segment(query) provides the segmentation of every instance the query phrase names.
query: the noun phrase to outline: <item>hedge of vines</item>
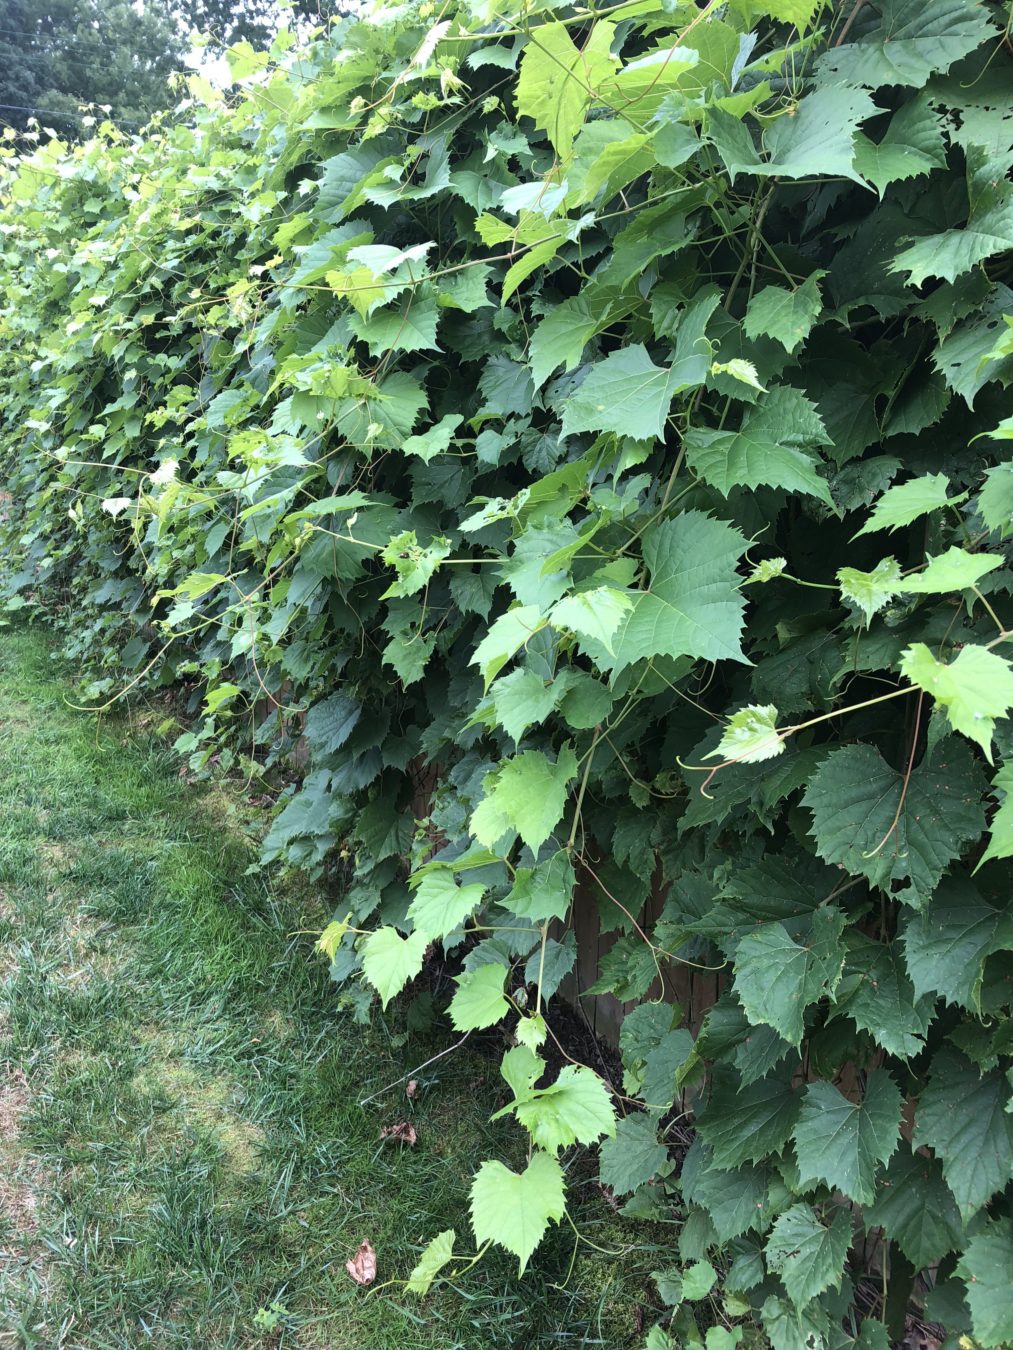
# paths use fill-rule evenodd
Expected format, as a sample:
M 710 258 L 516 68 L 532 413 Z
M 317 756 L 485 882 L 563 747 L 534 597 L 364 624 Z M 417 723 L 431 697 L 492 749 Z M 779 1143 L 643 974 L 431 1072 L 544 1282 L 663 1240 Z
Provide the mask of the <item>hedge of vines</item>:
M 345 999 L 360 1013 L 406 988 L 437 943 L 458 964 L 449 1015 L 457 1034 L 505 1023 L 507 1111 L 531 1140 L 524 1171 L 489 1159 L 473 1179 L 470 1232 L 436 1234 L 409 1282 L 419 1295 L 474 1247 L 505 1246 L 525 1269 L 548 1225 L 565 1220 L 567 1149 L 601 1141 L 601 1177 L 632 1216 L 678 1215 L 682 1273 L 658 1278 L 670 1312 L 648 1343 L 732 1345 L 753 1318 L 776 1348 L 886 1346 L 911 1295 L 958 1340 L 992 1348 L 1013 1343 L 1011 1036 L 1013 796 L 1010 399 L 1013 370 L 1013 71 L 1008 6 L 993 0 L 628 0 L 600 10 L 506 0 L 427 0 L 344 22 L 306 48 L 234 49 L 226 94 L 195 78 L 182 111 L 135 139 L 106 124 L 85 144 L 5 145 L 0 360 L 6 606 L 55 612 L 98 705 L 136 689 L 182 688 L 195 720 L 176 745 L 194 770 L 271 774 L 303 744 L 304 769 L 278 802 L 263 857 L 320 874 L 339 856 L 352 872 L 322 943 Z M 546 1005 L 575 961 L 571 898 L 579 878 L 615 939 L 596 987 L 642 1003 L 622 1024 L 623 1098 L 583 1064 L 545 1075 Z M 699 1027 L 656 996 L 660 977 L 685 966 L 719 973 L 722 993 Z M 855 1301 L 858 1252 L 871 1253 L 880 1302 Z M 683 1158 L 667 1146 L 671 1122 L 692 1116 L 696 1138 Z M 642 918 L 652 891 L 665 896 L 659 918 Z

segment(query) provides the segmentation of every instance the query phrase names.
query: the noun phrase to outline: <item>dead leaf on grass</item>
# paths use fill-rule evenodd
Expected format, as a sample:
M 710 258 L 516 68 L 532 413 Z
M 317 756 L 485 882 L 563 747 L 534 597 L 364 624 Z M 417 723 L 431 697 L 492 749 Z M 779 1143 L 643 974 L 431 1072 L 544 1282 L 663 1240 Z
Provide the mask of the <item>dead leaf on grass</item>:
M 353 1257 L 346 1262 L 346 1269 L 353 1281 L 362 1286 L 366 1286 L 372 1283 L 376 1278 L 377 1270 L 375 1250 L 369 1240 L 363 1240 Z
M 381 1130 L 381 1138 L 413 1146 L 417 1143 L 417 1133 L 413 1126 L 405 1121 L 392 1125 L 384 1126 Z

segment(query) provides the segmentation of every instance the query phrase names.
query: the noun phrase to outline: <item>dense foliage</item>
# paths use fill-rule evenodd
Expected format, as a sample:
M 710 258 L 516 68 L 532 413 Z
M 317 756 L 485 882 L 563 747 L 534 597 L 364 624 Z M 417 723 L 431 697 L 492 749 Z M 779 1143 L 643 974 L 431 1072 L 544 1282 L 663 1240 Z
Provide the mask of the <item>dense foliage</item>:
M 987 0 L 726 0 L 629 0 L 603 12 L 478 0 L 382 11 L 303 51 L 234 52 L 235 91 L 224 99 L 196 81 L 190 117 L 139 140 L 115 132 L 7 165 L 0 342 L 10 605 L 57 610 L 98 702 L 136 687 L 185 686 L 196 722 L 178 743 L 194 772 L 272 773 L 301 745 L 305 771 L 279 802 L 263 855 L 321 873 L 338 853 L 353 871 L 323 945 L 355 1010 L 405 989 L 436 942 L 459 964 L 449 1015 L 459 1034 L 505 1022 L 514 1043 L 502 1062 L 513 1114 L 532 1142 L 525 1172 L 485 1162 L 472 1187 L 473 1236 L 529 1260 L 548 1224 L 565 1219 L 567 1148 L 601 1140 L 602 1177 L 632 1216 L 679 1214 L 682 1270 L 657 1274 L 673 1315 L 649 1345 L 681 1344 L 736 1345 L 740 1317 L 757 1316 L 776 1347 L 885 1346 L 912 1290 L 953 1334 L 993 1348 L 1013 1340 L 1010 1098 L 1013 805 L 1009 439 L 1013 125 L 1007 8 Z M 578 883 L 616 935 L 597 987 L 643 1003 L 624 1019 L 621 1111 L 591 1067 L 571 1064 L 545 1083 L 545 1005 L 575 961 L 571 906 Z M 652 998 L 674 970 L 717 972 L 720 995 L 703 1018 Z M 864 1254 L 883 1297 L 859 1328 L 852 1281 Z M 423 1294 L 462 1239 L 437 1236 L 411 1282 Z M 696 1140 L 677 1165 L 666 1134 L 688 1112 Z

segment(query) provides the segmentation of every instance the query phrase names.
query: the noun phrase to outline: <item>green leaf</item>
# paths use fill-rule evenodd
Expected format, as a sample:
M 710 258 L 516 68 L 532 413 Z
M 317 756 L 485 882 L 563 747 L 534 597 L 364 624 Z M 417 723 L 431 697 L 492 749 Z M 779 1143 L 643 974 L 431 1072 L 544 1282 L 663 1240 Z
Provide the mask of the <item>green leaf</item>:
M 397 578 L 383 594 L 382 599 L 393 596 L 408 597 L 423 589 L 428 584 L 442 560 L 449 556 L 451 549 L 450 541 L 442 537 L 435 537 L 429 546 L 420 546 L 413 530 L 403 532 L 391 539 L 380 555 L 384 563 L 396 570 Z
M 454 1028 L 459 1031 L 469 1031 L 491 1026 L 499 1021 L 509 1012 L 510 1006 L 504 994 L 504 985 L 508 972 L 506 967 L 494 962 L 487 962 L 454 978 L 458 988 L 449 1006 L 449 1012 Z
M 417 456 L 427 463 L 436 456 L 447 451 L 452 440 L 454 433 L 464 420 L 460 414 L 448 414 L 424 433 L 410 436 L 406 439 L 401 447 L 404 453 Z
M 567 1065 L 561 1070 L 556 1082 L 546 1088 L 534 1091 L 516 1106 L 516 1117 L 529 1132 L 537 1147 L 554 1152 L 578 1142 L 588 1144 L 594 1143 L 604 1136 L 613 1136 L 616 1131 L 615 1114 L 608 1091 L 599 1076 L 587 1066 Z
M 860 88 L 821 87 L 802 98 L 794 107 L 771 122 L 763 136 L 767 159 L 757 155 L 745 126 L 728 114 L 715 110 L 710 113 L 710 136 L 733 181 L 741 173 L 763 177 L 795 179 L 827 175 L 847 178 L 861 184 L 863 180 L 853 167 L 854 154 L 853 141 L 859 124 L 876 111 L 872 98 Z
M 480 1167 L 473 1182 L 471 1193 L 472 1225 L 477 1244 L 496 1243 L 518 1257 L 520 1275 L 553 1220 L 558 1223 L 565 1211 L 564 1181 L 561 1167 L 553 1156 L 536 1150 L 524 1172 L 516 1174 L 497 1161 L 486 1161 Z
M 364 976 L 380 994 L 384 1008 L 422 969 L 425 951 L 432 939 L 424 931 L 416 931 L 404 939 L 394 927 L 382 927 L 367 935 L 360 948 Z
M 479 643 L 468 663 L 479 667 L 487 689 L 503 666 L 519 651 L 544 624 L 540 609 L 535 605 L 516 606 L 499 617 L 490 627 L 483 640 Z
M 973 554 L 957 546 L 951 546 L 945 553 L 929 559 L 924 571 L 907 576 L 898 588 L 904 593 L 941 594 L 973 588 L 983 577 L 1003 564 L 1002 556 L 988 554 Z
M 535 854 L 548 838 L 562 817 L 568 793 L 568 785 L 576 775 L 576 759 L 570 747 L 563 747 L 555 763 L 551 763 L 540 751 L 526 751 L 508 760 L 483 782 L 484 797 L 472 814 L 471 831 L 480 842 L 492 849 L 509 831 L 515 831 Z
M 600 1152 L 600 1177 L 602 1184 L 611 1188 L 616 1195 L 622 1195 L 633 1191 L 660 1173 L 668 1161 L 667 1148 L 658 1142 L 656 1120 L 645 1114 L 631 1114 L 619 1120 L 613 1137 L 602 1144 Z
M 614 639 L 616 673 L 640 659 L 661 655 L 744 661 L 740 643 L 744 605 L 735 566 L 748 545 L 742 535 L 729 525 L 692 510 L 650 528 L 643 537 L 643 555 L 650 577 L 650 589 L 635 594 L 633 610 L 625 617 Z
M 875 1069 L 868 1077 L 864 1098 L 861 1103 L 849 1102 L 834 1085 L 821 1082 L 808 1084 L 794 1136 L 796 1156 L 802 1181 L 821 1180 L 861 1205 L 871 1203 L 875 1197 L 875 1183 L 878 1164 L 887 1162 L 895 1151 L 899 1137 L 902 1097 L 892 1078 L 885 1070 Z
M 927 692 L 944 708 L 950 725 L 980 745 L 987 759 L 992 760 L 991 748 L 996 719 L 1005 718 L 1013 702 L 1013 670 L 1008 661 L 981 646 L 971 645 L 962 648 L 955 659 L 948 664 L 938 661 L 925 643 L 916 643 L 903 654 L 900 670 L 911 682 Z
M 481 902 L 486 887 L 479 883 L 460 886 L 450 869 L 428 872 L 420 883 L 408 911 L 415 927 L 429 934 L 432 938 L 441 939 L 461 926 Z
M 757 763 L 784 753 L 784 742 L 777 734 L 778 711 L 774 705 L 749 705 L 733 713 L 725 725 L 721 739 L 716 748 L 704 757 L 739 763 Z
M 615 68 L 609 50 L 614 29 L 608 22 L 596 24 L 582 51 L 576 47 L 566 26 L 559 22 L 539 25 L 532 34 L 522 56 L 515 96 L 519 115 L 529 118 L 547 134 L 558 155 L 567 157 L 593 95 L 602 79 Z
M 959 227 L 921 237 L 897 255 L 889 269 L 894 272 L 908 272 L 908 285 L 921 287 L 929 276 L 952 282 L 994 256 L 1013 249 L 1013 189 L 1003 180 L 976 184 L 969 219 Z
M 558 693 L 531 669 L 521 667 L 496 681 L 493 698 L 496 719 L 515 742 L 519 742 L 528 726 L 543 722 L 554 708 Z
M 350 316 L 349 323 L 356 336 L 366 344 L 371 356 L 377 357 L 391 351 L 409 352 L 439 350 L 436 333 L 439 311 L 435 296 L 430 292 L 422 293 L 414 289 L 402 304 L 393 308 L 379 308 L 366 317 L 356 314 Z
M 732 1169 L 747 1161 L 757 1163 L 782 1149 L 791 1135 L 799 1112 L 800 1100 L 789 1084 L 777 1078 L 763 1079 L 737 1089 L 736 1076 L 716 1071 L 705 1110 L 697 1118 L 697 1128 L 700 1135 L 713 1151 L 714 1165 L 722 1169 Z
M 929 173 L 938 168 L 944 168 L 946 163 L 942 125 L 928 95 L 920 95 L 904 104 L 893 114 L 881 139 L 876 143 L 860 133 L 855 139 L 855 167 L 862 176 L 875 185 L 881 197 L 891 183 Z
M 761 402 L 747 411 L 739 431 L 718 431 L 690 427 L 685 438 L 687 461 L 696 473 L 726 496 L 734 486 L 754 487 L 768 485 L 815 496 L 836 511 L 827 481 L 816 471 L 816 461 L 801 447 L 829 440 L 811 404 L 795 390 L 779 386 L 771 389 Z
M 435 1279 L 446 1265 L 453 1259 L 456 1236 L 455 1230 L 449 1229 L 440 1233 L 429 1242 L 412 1271 L 405 1286 L 406 1292 L 422 1296 L 426 1295 Z
M 984 784 L 978 767 L 966 746 L 948 736 L 934 746 L 912 773 L 905 793 L 904 775 L 887 764 L 877 750 L 867 745 L 851 745 L 832 752 L 813 774 L 802 803 L 813 811 L 812 831 L 819 856 L 832 865 L 842 865 L 850 874 L 865 876 L 873 885 L 889 888 L 893 882 L 908 880 L 910 884 L 898 897 L 918 908 L 926 903 L 948 864 L 960 854 L 964 844 L 979 837 L 985 825 L 980 800 Z
M 894 557 L 883 558 L 870 572 L 847 567 L 839 569 L 837 576 L 842 596 L 864 612 L 867 628 L 874 614 L 884 607 L 898 592 L 902 576 L 899 564 Z
M 552 918 L 566 921 L 576 880 L 569 854 L 564 850 L 560 850 L 547 860 L 532 867 L 517 867 L 514 876 L 514 884 L 502 902 L 513 915 L 542 924 Z
M 796 1307 L 802 1308 L 829 1288 L 840 1288 L 846 1257 L 852 1241 L 852 1229 L 850 1215 L 846 1209 L 838 1209 L 828 1228 L 808 1204 L 800 1203 L 791 1207 L 776 1220 L 767 1241 L 765 1253 L 769 1269 L 780 1275 L 789 1296 Z
M 891 1241 L 896 1242 L 917 1271 L 926 1268 L 960 1245 L 962 1240 L 962 1223 L 954 1198 L 943 1179 L 939 1163 L 933 1158 L 912 1151 L 907 1143 L 903 1142 L 878 1183 L 876 1199 L 865 1211 L 866 1225 L 882 1227 Z
M 974 1341 L 987 1350 L 1000 1350 L 1013 1342 L 1013 1301 L 1010 1297 L 1010 1273 L 1013 1268 L 1013 1222 L 1008 1217 L 993 1222 L 972 1237 L 961 1257 L 957 1273 L 967 1280 L 967 1301 L 971 1312 Z
M 807 1007 L 827 996 L 832 998 L 842 974 L 845 954 L 840 941 L 845 922 L 844 913 L 830 905 L 814 912 L 809 933 L 796 943 L 782 923 L 764 924 L 746 933 L 738 945 L 735 955 L 735 989 L 751 1023 L 771 1026 L 785 1040 L 796 1046 L 800 1044 L 804 1029 L 804 1014 Z
M 773 285 L 764 288 L 755 294 L 748 304 L 742 327 L 750 339 L 768 335 L 779 343 L 791 354 L 807 337 L 823 306 L 818 284 L 824 273 L 815 271 L 802 285 L 792 290 Z
M 673 371 L 654 364 L 643 345 L 635 344 L 619 350 L 593 365 L 582 384 L 565 402 L 561 434 L 568 436 L 581 431 L 608 432 L 638 440 L 664 439 L 666 419 L 674 392 Z
M 930 1147 L 942 1163 L 943 1175 L 953 1194 L 965 1223 L 997 1193 L 1005 1188 L 1013 1174 L 1013 1117 L 1004 1110 L 1009 1096 L 1009 1085 L 999 1071 L 983 1074 L 962 1055 L 946 1047 L 933 1058 L 928 1085 L 921 1094 L 916 1111 L 913 1145 Z
M 633 601 L 627 593 L 608 586 L 601 586 L 592 590 L 580 592 L 567 596 L 557 602 L 550 612 L 549 620 L 554 627 L 570 630 L 603 646 L 613 656 L 612 638 L 627 612 L 632 608 Z
M 978 499 L 978 509 L 983 521 L 990 531 L 998 531 L 1002 540 L 1013 534 L 1013 464 L 1006 463 L 986 471 L 985 480 Z
M 988 846 L 978 865 L 979 869 L 985 862 L 993 859 L 1013 856 L 1013 765 L 1004 765 L 995 776 L 992 786 L 993 793 L 997 790 L 1005 794 L 990 824 L 990 836 Z
M 584 295 L 577 295 L 555 306 L 540 320 L 531 335 L 528 350 L 528 356 L 536 390 L 540 388 L 551 373 L 561 364 L 567 372 L 576 367 L 587 344 L 603 324 L 603 316 Z
M 684 1198 L 691 1203 L 703 1207 L 707 1212 L 719 1241 L 723 1245 L 749 1231 L 763 1231 L 769 1226 L 772 1210 L 769 1194 L 771 1178 L 765 1169 L 749 1166 L 740 1167 L 732 1171 L 720 1171 L 714 1167 L 711 1152 L 700 1140 L 695 1140 L 687 1153 L 679 1179 L 679 1185 Z
M 882 85 L 923 86 L 934 72 L 944 71 L 988 39 L 992 29 L 982 8 L 965 0 L 884 0 L 876 6 L 879 21 L 868 34 L 832 48 L 818 59 L 817 69 L 821 77 L 833 82 L 876 88 Z
M 1013 920 L 986 903 L 969 880 L 962 876 L 945 879 L 923 912 L 908 919 L 903 936 L 906 965 L 917 994 L 938 996 L 980 1014 L 980 997 L 986 957 L 1003 947 L 1013 945 Z
M 882 529 L 893 531 L 912 522 L 921 516 L 948 505 L 955 505 L 963 499 L 963 495 L 952 498 L 948 498 L 949 481 L 943 473 L 925 475 L 897 486 L 888 488 L 877 501 L 869 518 L 853 538 Z
M 899 964 L 899 956 L 894 946 L 877 942 L 860 933 L 851 932 L 844 975 L 837 989 L 832 1019 L 847 1014 L 859 1029 L 869 1032 L 880 1046 L 890 1054 L 906 1059 L 914 1058 L 924 1047 L 924 1037 L 929 1025 L 933 1000 L 925 995 L 919 995 Z

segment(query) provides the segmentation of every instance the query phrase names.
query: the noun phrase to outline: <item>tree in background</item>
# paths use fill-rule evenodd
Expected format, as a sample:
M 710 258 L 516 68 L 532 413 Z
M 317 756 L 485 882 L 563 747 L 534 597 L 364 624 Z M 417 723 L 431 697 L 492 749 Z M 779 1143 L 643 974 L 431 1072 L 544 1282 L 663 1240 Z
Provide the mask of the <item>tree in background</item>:
M 0 0 L 0 124 L 25 130 L 31 117 L 67 137 L 81 129 L 83 103 L 110 109 L 109 117 L 128 128 L 145 123 L 155 111 L 173 104 L 170 76 L 181 69 L 194 32 L 208 32 L 218 50 L 239 39 L 264 47 L 270 42 L 284 11 L 272 0 L 148 0 L 142 6 L 123 0 Z M 334 0 L 298 0 L 292 10 L 295 20 L 310 23 L 324 20 L 348 6 Z

